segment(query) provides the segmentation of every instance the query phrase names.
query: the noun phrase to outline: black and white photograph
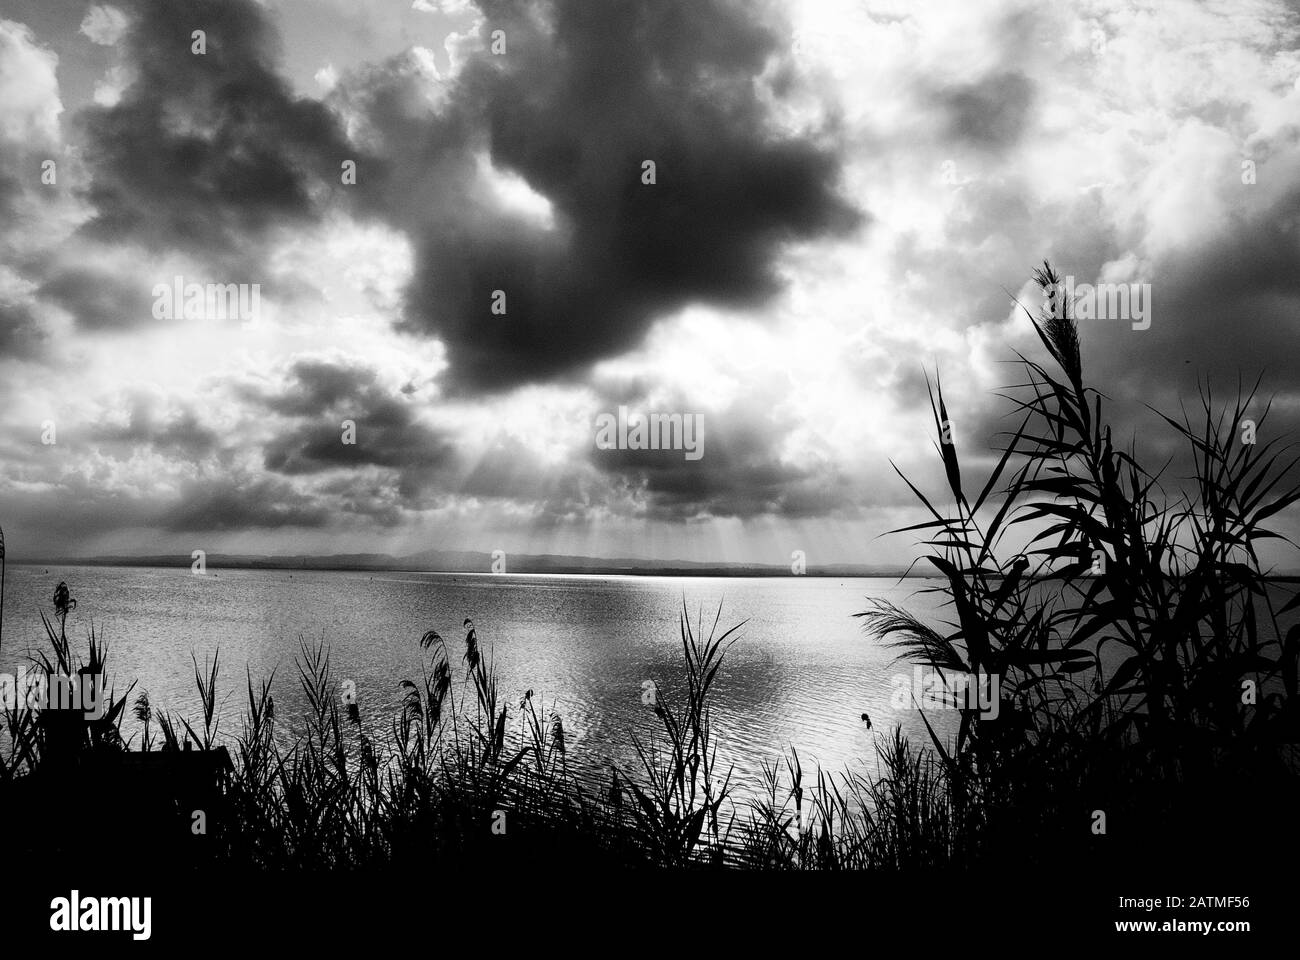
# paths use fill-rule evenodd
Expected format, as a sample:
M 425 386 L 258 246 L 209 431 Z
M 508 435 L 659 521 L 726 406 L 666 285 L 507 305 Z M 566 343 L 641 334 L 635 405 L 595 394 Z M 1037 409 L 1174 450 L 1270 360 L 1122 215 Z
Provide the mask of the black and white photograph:
M 375 951 L 549 951 L 742 950 L 742 931 L 770 950 L 975 949 L 1026 957 L 1067 945 L 1224 954 L 1292 945 L 1300 792 L 1300 1 L 1257 0 L 0 0 L 0 930 L 7 950 L 335 949 L 355 937 Z

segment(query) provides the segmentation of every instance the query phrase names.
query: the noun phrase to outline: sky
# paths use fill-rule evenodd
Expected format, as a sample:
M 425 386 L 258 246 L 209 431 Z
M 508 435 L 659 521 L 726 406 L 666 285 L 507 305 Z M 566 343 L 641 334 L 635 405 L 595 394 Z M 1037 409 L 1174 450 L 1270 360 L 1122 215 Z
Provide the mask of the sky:
M 1153 2 L 578 0 L 118 0 L 0 0 L 0 513 L 10 557 L 120 553 L 403 553 L 443 549 L 762 563 L 909 564 L 917 537 L 884 533 L 922 518 L 893 464 L 931 493 L 941 490 L 925 377 L 941 376 L 962 463 L 983 479 L 1012 408 L 999 389 L 1023 379 L 1011 360 L 1045 355 L 1017 302 L 1037 304 L 1031 273 L 1045 258 L 1080 284 L 1139 284 L 1150 315 L 1080 320 L 1085 378 L 1107 396 L 1117 440 L 1172 457 L 1175 438 L 1151 408 L 1175 414 L 1209 384 L 1219 400 L 1258 378 L 1272 405 L 1260 441 L 1300 429 L 1300 5 L 1293 1 Z M 597 422 L 624 409 L 698 423 L 699 455 L 598 444 Z M 242 285 L 248 310 L 237 315 L 163 302 L 180 285 Z M 1294 510 L 1274 527 L 1300 537 Z

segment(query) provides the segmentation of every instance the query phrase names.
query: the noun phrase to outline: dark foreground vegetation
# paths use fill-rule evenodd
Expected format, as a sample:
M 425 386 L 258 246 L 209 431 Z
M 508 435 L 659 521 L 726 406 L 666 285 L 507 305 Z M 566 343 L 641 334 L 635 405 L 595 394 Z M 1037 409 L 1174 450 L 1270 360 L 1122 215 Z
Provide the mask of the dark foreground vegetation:
M 1188 862 L 1248 863 L 1294 851 L 1297 784 L 1294 744 L 1300 739 L 1300 626 L 1286 624 L 1299 599 L 1285 599 L 1255 554 L 1268 520 L 1298 500 L 1280 439 L 1267 439 L 1264 412 L 1254 417 L 1259 444 L 1241 442 L 1253 392 L 1218 410 L 1207 390 L 1195 419 L 1162 417 L 1196 465 L 1190 485 L 1148 469 L 1110 435 L 1102 395 L 1084 383 L 1076 325 L 1059 305 L 1031 319 L 1054 366 L 1019 358 L 1027 380 L 1007 393 L 1020 421 L 979 490 L 967 485 L 954 443 L 939 443 L 949 501 L 939 506 L 911 486 L 933 517 L 921 526 L 952 622 L 939 632 L 901 608 L 875 603 L 860 615 L 867 634 L 894 644 L 902 659 L 943 671 L 1000 676 L 1003 705 L 995 721 L 963 708 L 956 737 L 911 745 L 896 729 L 877 736 L 877 756 L 843 773 L 805 768 L 793 750 L 766 765 L 766 796 L 740 800 L 711 725 L 710 694 L 735 633 L 681 614 L 681 676 L 659 690 L 653 736 L 633 736 L 638 768 L 608 770 L 597 788 L 569 755 L 562 718 L 521 693 L 500 691 L 489 651 L 466 620 L 463 642 L 424 632 L 425 674 L 401 682 L 405 703 L 382 739 L 366 735 L 358 705 L 331 674 L 328 650 L 303 644 L 295 678 L 310 708 L 290 732 L 276 712 L 272 679 L 244 678 L 238 729 L 222 728 L 218 663 L 194 672 L 203 715 L 184 719 L 153 709 L 145 693 L 115 694 L 103 719 L 73 724 L 21 707 L 6 712 L 0 771 L 0 823 L 77 824 L 77 830 L 25 830 L 9 838 L 9 854 L 71 855 L 89 834 L 98 849 L 117 847 L 152 866 L 230 865 L 275 870 L 428 870 L 461 864 L 562 863 L 568 868 L 669 867 L 897 871 L 1013 868 L 1029 879 L 1102 862 L 1110 868 Z M 75 602 L 62 585 L 45 628 L 51 650 L 33 666 L 51 676 L 104 671 L 105 651 L 92 630 L 86 659 L 74 655 L 66 624 Z M 931 400 L 937 432 L 945 437 L 948 411 L 939 385 Z M 1037 278 L 1048 291 L 1057 280 L 1047 265 Z

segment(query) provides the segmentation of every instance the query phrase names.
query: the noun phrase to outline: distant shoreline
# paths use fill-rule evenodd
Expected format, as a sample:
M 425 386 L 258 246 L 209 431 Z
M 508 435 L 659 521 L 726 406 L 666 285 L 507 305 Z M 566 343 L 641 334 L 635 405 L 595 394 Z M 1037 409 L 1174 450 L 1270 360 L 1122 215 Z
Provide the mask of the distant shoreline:
M 272 570 L 298 572 L 414 573 L 440 575 L 472 575 L 495 576 L 554 575 L 731 578 L 863 578 L 934 579 L 936 575 L 853 567 L 810 567 L 804 574 L 794 574 L 787 567 L 771 566 L 710 567 L 706 566 L 676 567 L 620 566 L 598 567 L 562 564 L 540 566 L 518 565 L 496 575 L 488 568 L 434 567 L 419 565 L 379 565 L 318 562 L 265 561 L 237 562 L 209 557 L 205 566 L 210 570 Z M 37 567 L 71 567 L 160 568 L 168 569 L 187 568 L 193 564 L 189 558 L 147 558 L 55 558 L 47 560 L 11 560 L 10 566 Z
M 552 575 L 785 579 L 806 578 L 824 579 L 847 578 L 880 579 L 942 579 L 939 574 L 850 565 L 831 565 L 808 568 L 804 573 L 796 574 L 779 565 L 673 566 L 618 565 L 596 566 L 591 557 L 565 563 L 561 558 L 520 558 L 521 562 L 498 575 L 491 571 L 490 564 L 445 566 L 403 563 L 395 559 L 390 563 L 333 561 L 329 558 L 250 558 L 213 555 L 206 559 L 206 568 L 221 570 L 274 570 L 296 572 L 416 573 L 429 575 L 538 576 Z M 45 560 L 10 560 L 10 566 L 45 567 L 189 568 L 193 562 L 189 557 L 96 557 L 92 558 L 57 558 Z M 1278 574 L 1267 578 L 1271 583 L 1300 583 L 1300 574 Z M 542 559 L 537 563 L 527 563 L 527 559 Z

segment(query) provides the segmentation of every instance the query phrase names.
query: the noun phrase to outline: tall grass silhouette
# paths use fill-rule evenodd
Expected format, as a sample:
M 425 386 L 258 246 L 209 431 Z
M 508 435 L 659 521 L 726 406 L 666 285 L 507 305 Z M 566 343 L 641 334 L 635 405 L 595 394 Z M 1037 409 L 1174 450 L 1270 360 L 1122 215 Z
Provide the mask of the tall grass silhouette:
M 950 499 L 942 510 L 903 476 L 931 519 L 904 529 L 925 532 L 926 559 L 941 576 L 937 591 L 952 616 L 945 633 L 894 605 L 875 601 L 860 615 L 869 634 L 889 639 L 906 659 L 939 670 L 1000 675 L 1007 700 L 1000 722 L 980 723 L 973 709 L 962 710 L 955 744 L 930 735 L 947 773 L 955 816 L 963 823 L 970 809 L 981 822 L 1000 815 L 1023 836 L 1027 811 L 1061 817 L 1063 804 L 1142 810 L 1145 825 L 1156 828 L 1173 806 L 1229 802 L 1239 816 L 1264 814 L 1276 788 L 1294 796 L 1295 778 L 1287 759 L 1300 731 L 1296 686 L 1300 627 L 1282 620 L 1300 604 L 1300 594 L 1277 604 L 1281 584 L 1271 579 L 1255 551 L 1260 540 L 1286 540 L 1264 524 L 1300 499 L 1281 437 L 1258 446 L 1240 441 L 1256 388 L 1218 409 L 1207 386 L 1195 415 L 1156 415 L 1186 446 L 1194 476 L 1166 491 L 1167 475 L 1143 466 L 1135 449 L 1116 446 L 1101 392 L 1085 384 L 1078 332 L 1055 271 L 1046 262 L 1034 277 L 1048 298 L 1039 316 L 1024 310 L 1057 369 L 1019 355 L 1027 379 L 1004 394 L 1022 422 L 1008 437 L 994 470 L 971 500 L 955 443 L 938 444 Z M 931 393 L 931 410 L 940 436 L 949 414 L 937 378 Z M 1037 531 L 1008 558 L 1006 544 L 1031 522 Z M 1236 777 L 1235 787 L 1198 793 Z M 1270 407 L 1266 403 L 1255 421 L 1262 427 Z

